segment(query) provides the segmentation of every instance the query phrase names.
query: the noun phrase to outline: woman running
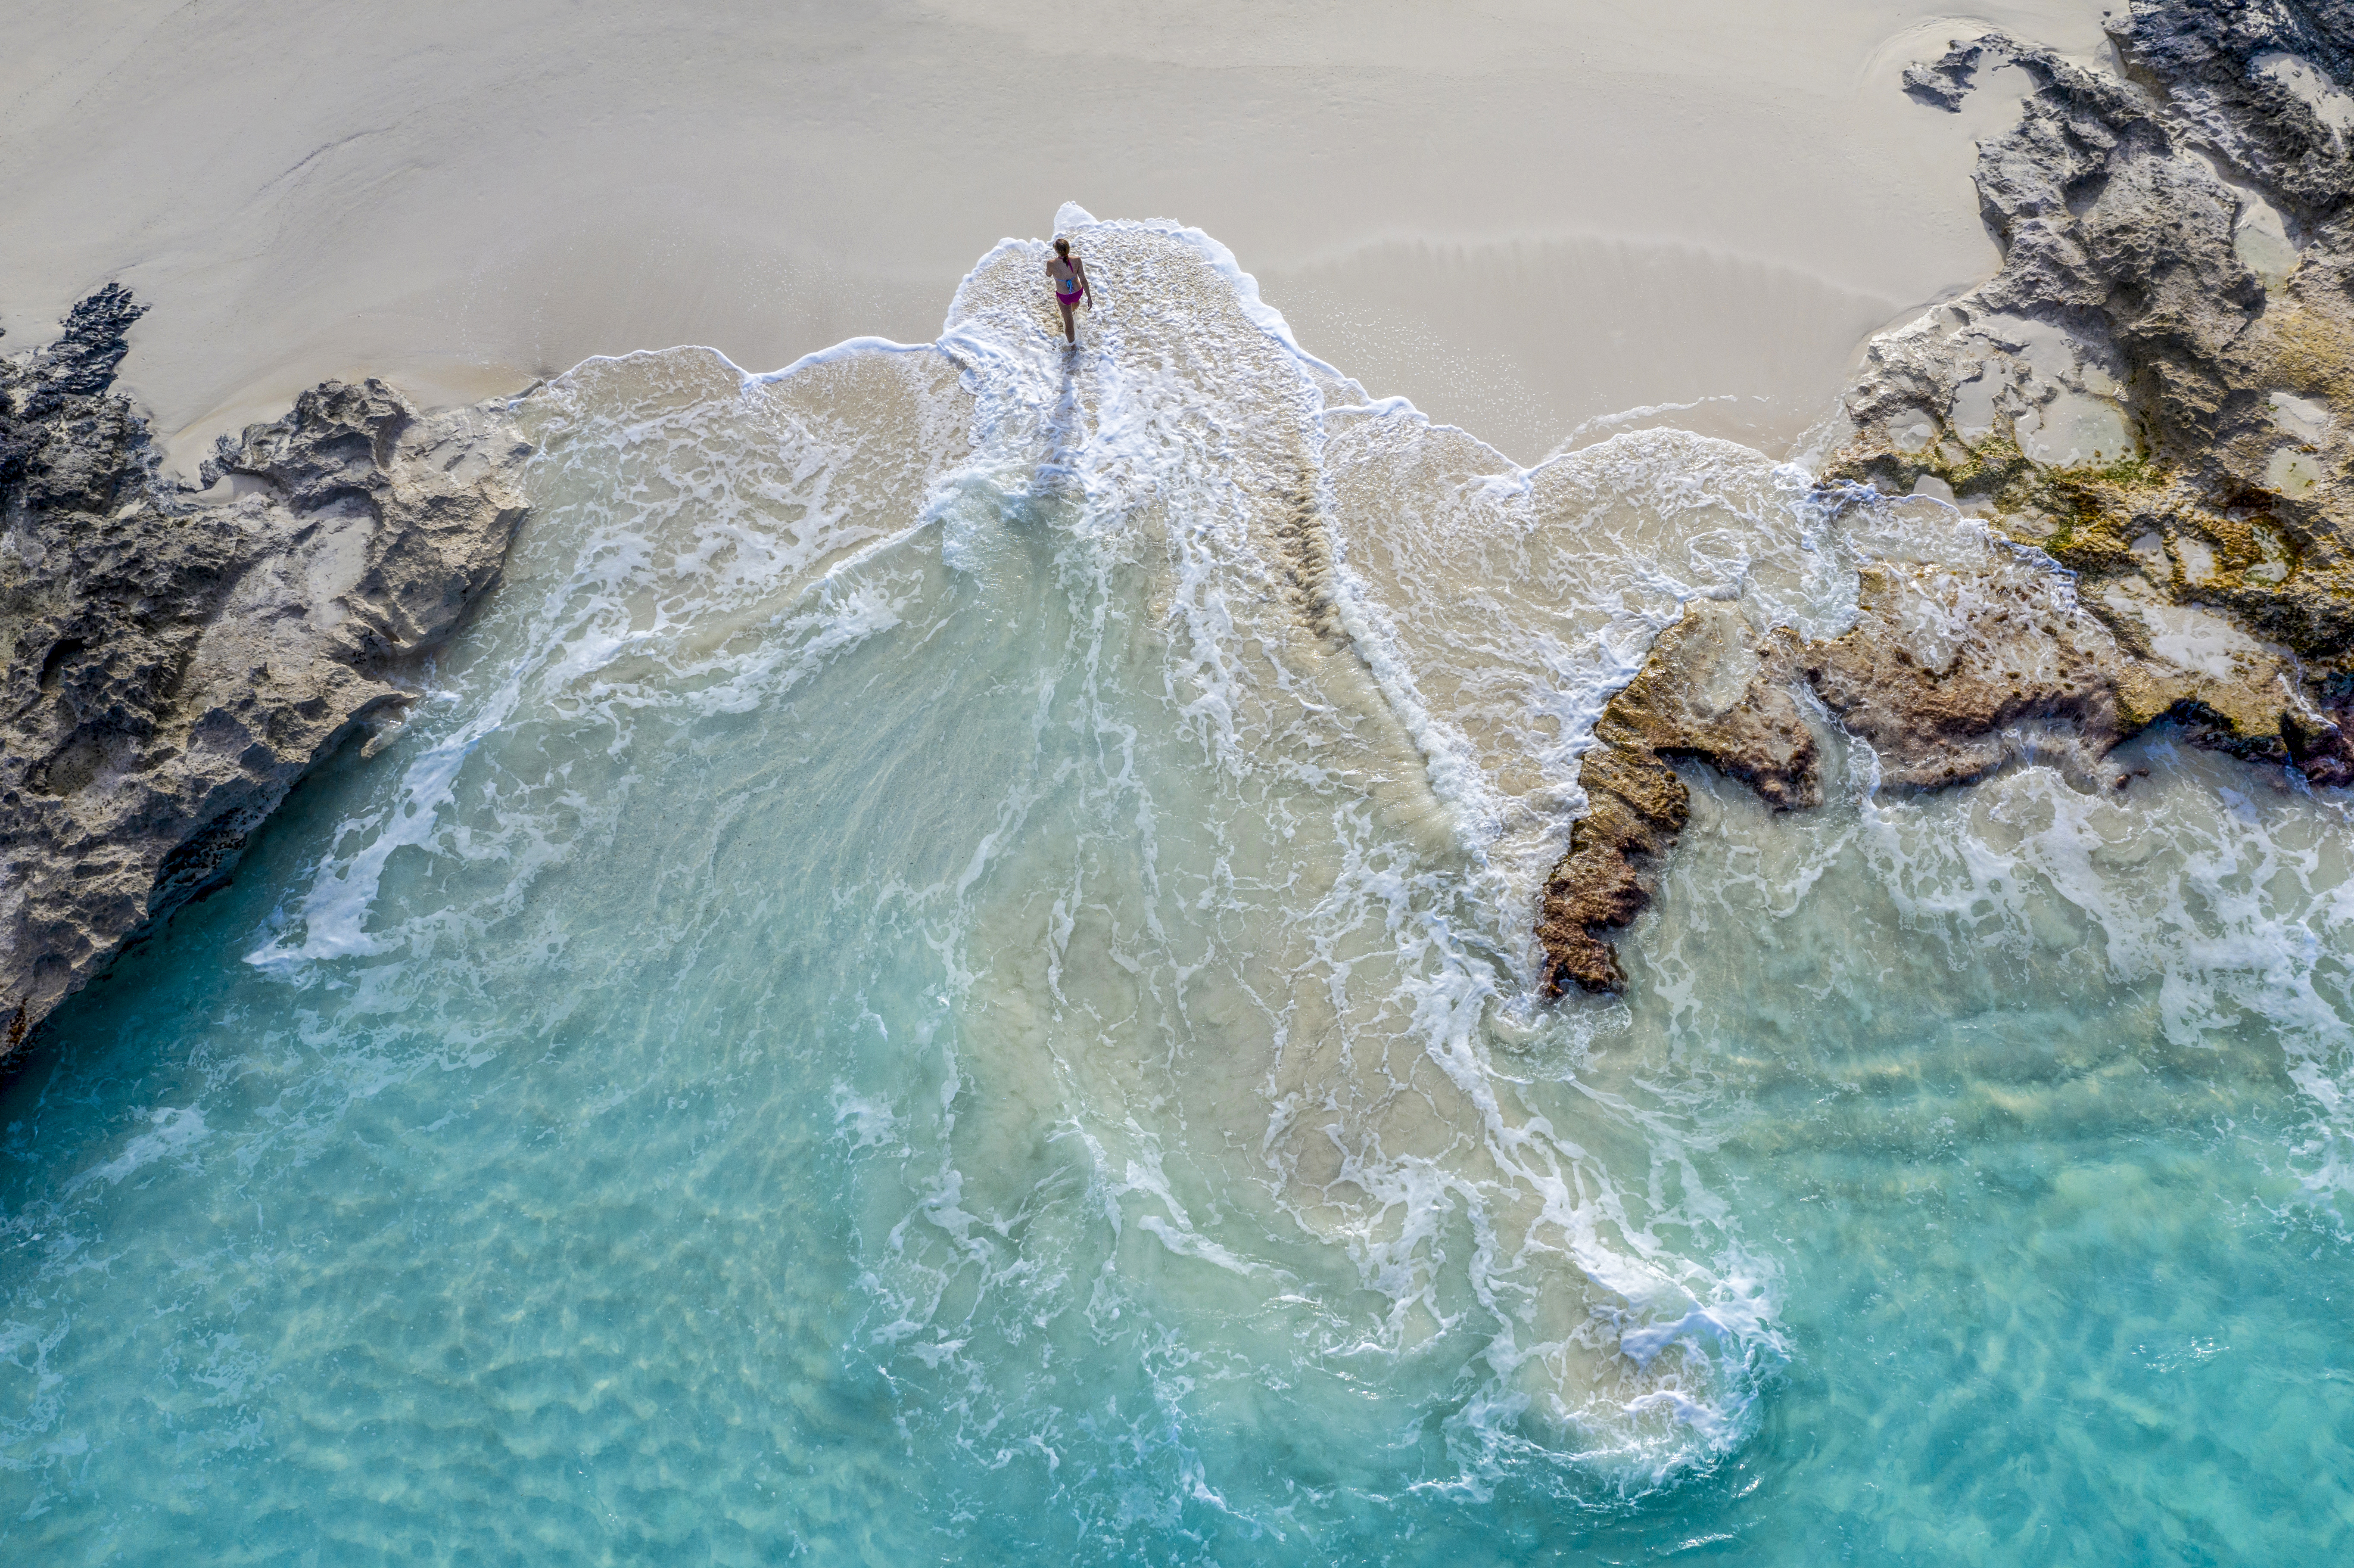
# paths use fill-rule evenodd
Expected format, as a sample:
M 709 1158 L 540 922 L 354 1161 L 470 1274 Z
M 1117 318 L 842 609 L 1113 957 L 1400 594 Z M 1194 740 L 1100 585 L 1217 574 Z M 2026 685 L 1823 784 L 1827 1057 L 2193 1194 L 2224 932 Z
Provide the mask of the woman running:
M 1045 262 L 1045 271 L 1054 284 L 1066 331 L 1066 342 L 1076 344 L 1074 311 L 1083 299 L 1091 304 L 1091 292 L 1082 260 L 1073 253 L 1070 242 L 1066 238 L 1057 237 L 1053 243 L 1055 255 Z

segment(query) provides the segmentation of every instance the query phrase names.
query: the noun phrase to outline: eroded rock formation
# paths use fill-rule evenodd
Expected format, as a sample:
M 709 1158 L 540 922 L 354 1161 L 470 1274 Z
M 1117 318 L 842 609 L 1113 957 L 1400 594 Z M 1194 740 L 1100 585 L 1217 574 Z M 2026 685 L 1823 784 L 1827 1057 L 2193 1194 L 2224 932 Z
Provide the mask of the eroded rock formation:
M 1697 758 L 1745 781 L 1776 807 L 1813 806 L 1821 800 L 1816 742 L 1788 690 L 1784 647 L 1770 641 L 1763 651 L 1736 606 L 1702 600 L 1660 635 L 1641 672 L 1609 703 L 1596 726 L 1596 746 L 1581 762 L 1581 783 L 1589 800 L 1586 813 L 1573 825 L 1569 851 L 1550 877 L 1540 912 L 1539 936 L 1551 960 L 1553 991 L 1572 981 L 1589 991 L 1617 990 L 1624 981 L 1614 949 L 1596 933 L 1629 923 L 1649 900 L 1645 864 L 1664 853 L 1689 819 L 1689 792 L 1671 765 L 1678 759 Z
M 530 449 L 514 427 L 487 407 L 423 417 L 383 382 L 326 383 L 302 395 L 286 418 L 222 440 L 199 493 L 164 482 L 143 418 L 111 386 L 141 306 L 116 285 L 78 304 L 56 344 L 0 365 L 0 1064 L 17 1053 L 35 1026 L 130 941 L 228 873 L 249 836 L 306 769 L 359 728 L 392 717 L 415 695 L 409 674 L 495 576 L 525 509 L 515 473 Z
M 1737 705 L 1777 725 L 1797 690 L 1873 749 L 1884 784 L 1927 789 L 1968 782 L 2020 755 L 2053 758 L 2089 788 L 2107 750 L 2159 717 L 2181 720 L 2199 739 L 2336 786 L 2354 776 L 2354 0 L 2139 0 L 2110 27 L 2126 76 L 2091 71 L 1998 34 L 1964 44 L 1905 78 L 1915 97 L 1951 109 L 1985 72 L 2015 66 L 2033 87 L 2017 129 L 1981 148 L 1976 185 L 2005 259 L 1988 284 L 1877 340 L 1844 407 L 1851 434 L 1825 470 L 1826 501 L 1862 488 L 1946 498 L 2032 552 L 1988 551 L 1979 568 L 1882 565 L 1865 569 L 1853 630 L 1805 646 L 1786 631 L 1745 640 L 1754 672 Z M 1539 925 L 1551 989 L 1617 990 L 1620 972 L 1604 934 L 1632 920 L 1649 897 L 1645 870 L 1684 820 L 1672 759 L 1696 757 L 1751 780 L 1778 807 L 1819 799 L 1810 747 L 1800 772 L 1774 775 L 1717 747 L 1735 715 L 1690 695 L 1734 665 L 1692 661 L 1693 627 L 1724 641 L 1736 625 L 1720 607 L 1694 607 L 1606 713 L 1580 776 L 1591 802 L 1545 892 Z

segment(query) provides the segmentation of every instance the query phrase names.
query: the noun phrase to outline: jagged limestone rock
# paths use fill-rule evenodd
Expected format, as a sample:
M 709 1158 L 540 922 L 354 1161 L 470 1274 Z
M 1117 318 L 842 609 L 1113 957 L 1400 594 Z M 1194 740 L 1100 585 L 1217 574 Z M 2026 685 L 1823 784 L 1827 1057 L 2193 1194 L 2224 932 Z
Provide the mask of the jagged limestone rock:
M 2035 553 L 1972 568 L 1881 566 L 1864 571 L 1856 624 L 1842 636 L 1804 645 L 1785 630 L 1694 663 L 1695 627 L 1720 641 L 1742 625 L 1718 607 L 1691 606 L 1606 713 L 1580 773 L 1590 803 L 1546 889 L 1537 925 L 1548 989 L 1617 990 L 1623 980 L 1604 933 L 1629 923 L 1649 898 L 1643 870 L 1684 823 L 1686 795 L 1670 763 L 1691 757 L 1752 781 L 1777 807 L 1810 803 L 1814 774 L 1775 774 L 1715 738 L 1740 727 L 1730 712 L 1691 720 L 1694 682 L 1722 691 L 1727 668 L 1754 669 L 1742 699 L 1770 729 L 1802 689 L 1873 752 L 1883 785 L 1932 789 L 1970 782 L 2019 757 L 2053 760 L 2085 788 L 2114 784 L 2100 758 L 2147 724 L 2172 716 L 2203 741 L 2337 787 L 2354 779 L 2354 0 L 2140 0 L 2111 28 L 2126 77 L 2090 72 L 2031 46 L 1991 34 L 1906 73 L 1906 89 L 1931 104 L 1956 109 L 1980 70 L 2013 64 L 2035 84 L 2016 130 L 1982 146 L 1976 183 L 2004 262 L 1988 284 L 1873 342 L 1845 408 L 1851 436 L 1826 469 L 1826 499 L 1850 486 L 1948 499 Z
M 1995 34 L 1963 46 L 1907 79 L 1916 91 L 1950 106 L 1979 69 L 2013 63 L 2038 83 L 2018 131 L 1982 148 L 1978 180 L 1983 211 L 2005 250 L 2001 270 L 1983 287 L 1875 343 L 1847 408 L 1856 434 L 1829 473 L 1948 496 L 2081 573 L 2094 614 L 2111 615 L 2111 579 L 2139 579 L 2126 597 L 2212 607 L 2305 661 L 2317 688 L 2354 658 L 2354 99 L 2346 90 L 2354 52 L 2354 4 L 2313 0 L 2304 5 L 2140 5 L 2113 33 L 2131 79 L 2105 77 Z M 2261 748 L 2284 744 L 2274 726 L 2233 737 Z
M 221 441 L 201 493 L 164 482 L 143 418 L 111 386 L 140 306 L 112 285 L 78 305 L 56 344 L 0 366 L 0 1062 L 16 1054 L 37 1023 L 128 943 L 228 871 L 249 836 L 304 772 L 358 728 L 393 716 L 415 695 L 410 673 L 495 577 L 525 509 L 515 475 L 530 447 L 489 407 L 423 417 L 383 382 L 328 383 L 303 394 L 287 417 Z

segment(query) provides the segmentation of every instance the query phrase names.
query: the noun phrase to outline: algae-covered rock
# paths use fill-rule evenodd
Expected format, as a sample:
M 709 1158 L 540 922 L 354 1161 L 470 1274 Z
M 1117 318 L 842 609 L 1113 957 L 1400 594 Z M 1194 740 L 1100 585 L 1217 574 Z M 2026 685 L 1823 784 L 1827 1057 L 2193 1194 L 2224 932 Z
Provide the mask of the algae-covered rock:
M 1827 476 L 1946 495 L 2084 576 L 2085 603 L 2107 616 L 2113 579 L 2138 579 L 2126 596 L 2211 607 L 2251 634 L 2294 652 L 2312 696 L 2354 658 L 2354 98 L 2345 91 L 2354 50 L 2354 5 L 2320 0 L 2303 5 L 2139 5 L 2112 30 L 2127 77 L 2090 71 L 1997 34 L 1960 46 L 1907 79 L 1916 92 L 1951 108 L 1979 69 L 2015 64 L 2037 84 L 2016 131 L 1982 147 L 1977 185 L 2004 263 L 1987 285 L 1876 341 L 1846 408 L 1855 432 Z
M 1776 807 L 1811 805 L 1819 791 L 1795 694 L 1871 747 L 1882 786 L 1931 789 L 1965 784 L 2018 758 L 2052 760 L 2085 789 L 2115 786 L 2101 760 L 2119 742 L 2162 717 L 2181 721 L 2196 740 L 2338 787 L 2354 781 L 2354 0 L 2141 0 L 2110 28 L 2126 75 L 2098 73 L 1996 34 L 1906 72 L 1906 89 L 1929 104 L 1955 110 L 1984 69 L 2017 65 L 2035 85 L 2014 131 L 1982 145 L 1975 181 L 2004 261 L 1988 284 L 1876 339 L 1843 408 L 1849 435 L 1825 469 L 1823 496 L 1925 493 L 1951 503 L 2027 550 L 1967 567 L 1883 565 L 1864 570 L 1850 630 L 1806 644 L 1786 630 L 1756 635 L 1723 607 L 1691 606 L 1605 713 L 1580 775 L 1589 803 L 1545 891 L 1537 927 L 1546 989 L 1617 990 L 1624 979 L 1606 933 L 1634 919 L 1650 895 L 1647 869 L 1685 823 L 1689 799 L 1671 764 L 1688 757 L 1749 781 Z

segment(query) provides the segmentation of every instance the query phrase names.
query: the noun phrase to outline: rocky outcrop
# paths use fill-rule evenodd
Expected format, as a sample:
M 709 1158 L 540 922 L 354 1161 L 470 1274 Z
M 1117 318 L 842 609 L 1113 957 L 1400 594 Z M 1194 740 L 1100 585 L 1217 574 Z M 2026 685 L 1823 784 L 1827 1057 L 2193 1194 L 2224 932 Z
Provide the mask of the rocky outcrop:
M 1816 742 L 1788 691 L 1785 651 L 1778 643 L 1761 647 L 1735 606 L 1702 600 L 1659 636 L 1642 671 L 1609 703 L 1596 726 L 1596 746 L 1580 765 L 1588 810 L 1573 826 L 1569 851 L 1550 877 L 1540 907 L 1538 934 L 1550 960 L 1549 986 L 1555 995 L 1571 981 L 1589 991 L 1616 991 L 1624 981 L 1614 949 L 1596 933 L 1629 923 L 1649 901 L 1649 864 L 1665 853 L 1689 817 L 1689 793 L 1672 764 L 1685 758 L 1701 760 L 1749 783 L 1776 807 L 1811 806 L 1821 801 Z
M 302 394 L 286 418 L 220 441 L 200 493 L 164 482 L 143 418 L 111 386 L 141 307 L 115 285 L 78 304 L 55 344 L 0 365 L 0 1063 L 19 1052 L 34 1027 L 125 945 L 228 873 L 244 844 L 304 771 L 359 729 L 391 719 L 414 697 L 413 671 L 495 577 L 525 509 L 515 475 L 530 447 L 489 407 L 425 417 L 383 382 L 328 383 Z
M 1883 784 L 1927 789 L 1967 782 L 2021 755 L 2054 759 L 2090 788 L 2109 748 L 2161 716 L 2181 720 L 2199 739 L 2331 786 L 2354 776 L 2354 0 L 2140 0 L 2110 27 L 2126 76 L 2091 71 L 1998 34 L 1963 44 L 1905 77 L 1914 96 L 1949 109 L 1989 69 L 2016 66 L 2034 87 L 2015 131 L 1981 147 L 1976 185 L 2004 262 L 1988 284 L 1875 341 L 1845 408 L 1848 436 L 1825 470 L 1825 500 L 1918 493 L 1951 501 L 2029 552 L 1989 551 L 1981 568 L 1873 567 L 1860 584 L 1858 622 L 1845 636 L 1802 646 L 1787 632 L 1748 641 L 1757 670 L 1742 702 L 1777 715 L 1797 690 L 1873 750 Z M 1617 989 L 1619 970 L 1605 938 L 1644 906 L 1646 867 L 1681 823 L 1681 796 L 1651 775 L 1679 755 L 1718 761 L 1700 731 L 1678 729 L 1694 669 L 1680 626 L 1606 714 L 1581 774 L 1590 802 L 1545 893 L 1538 927 L 1551 988 Z M 1818 786 L 1793 777 L 1760 789 L 1776 805 L 1802 804 Z

